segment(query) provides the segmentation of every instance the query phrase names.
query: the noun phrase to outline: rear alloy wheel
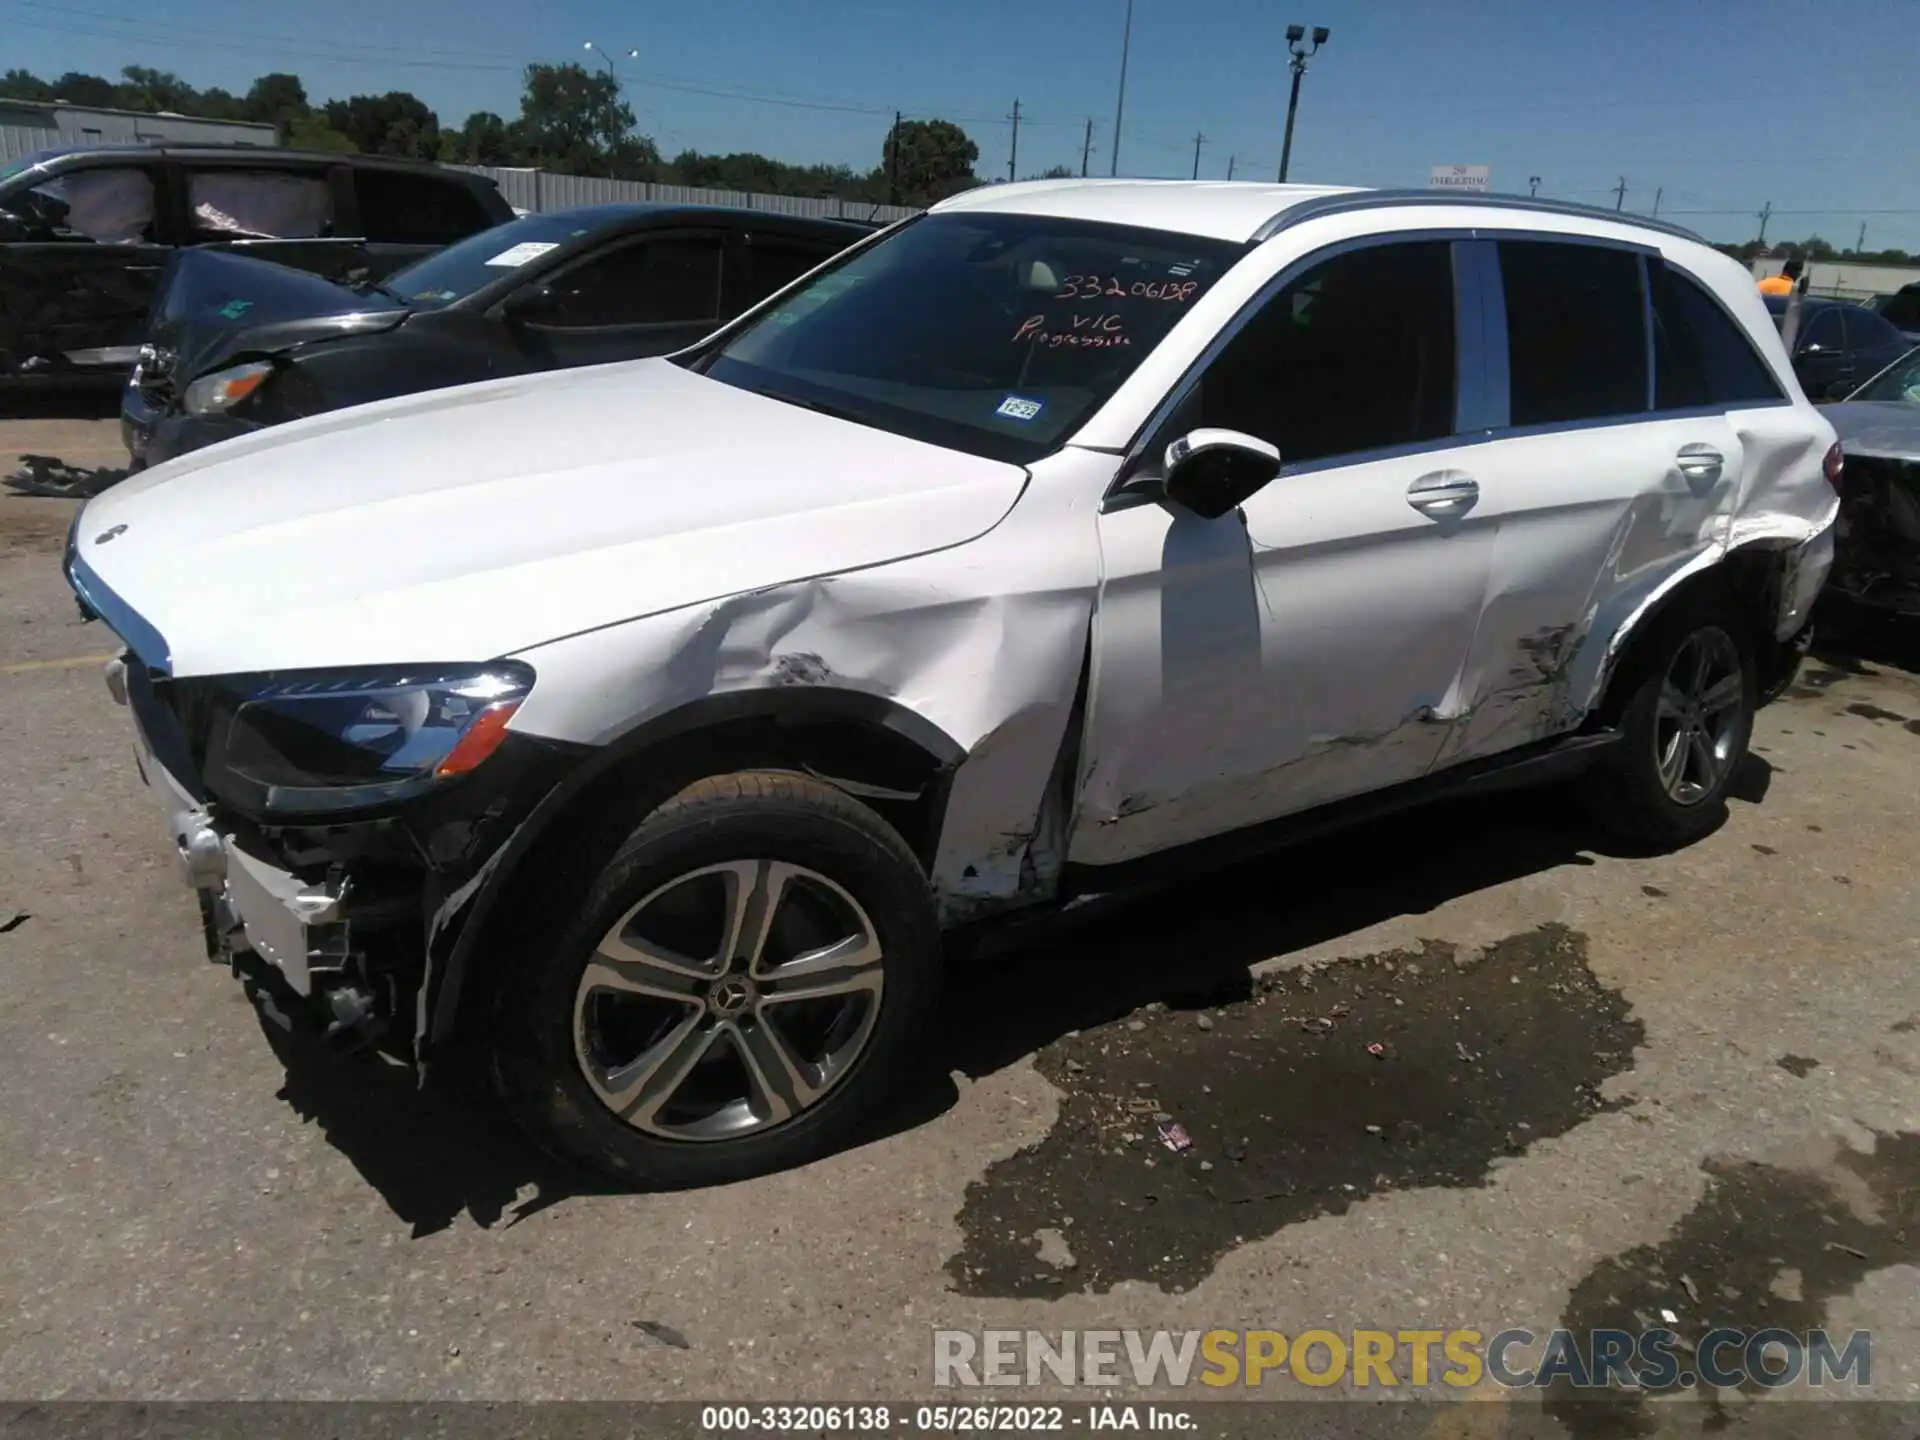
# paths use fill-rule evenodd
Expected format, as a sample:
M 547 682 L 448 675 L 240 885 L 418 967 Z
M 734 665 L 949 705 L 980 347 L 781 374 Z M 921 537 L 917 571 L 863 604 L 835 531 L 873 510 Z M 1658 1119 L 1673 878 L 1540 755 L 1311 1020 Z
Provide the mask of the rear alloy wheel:
M 899 835 L 875 813 L 830 784 L 787 772 L 743 772 L 700 780 L 653 811 L 607 864 L 548 952 L 529 952 L 504 975 L 494 999 L 494 1072 L 510 1111 L 548 1149 L 629 1183 L 655 1188 L 715 1183 L 804 1163 L 852 1141 L 874 1108 L 896 1092 L 913 1065 L 940 971 L 941 943 L 926 873 Z
M 1674 654 L 1655 701 L 1653 737 L 1657 773 L 1668 797 L 1678 806 L 1694 806 L 1718 797 L 1743 754 L 1749 725 L 1747 676 L 1741 655 L 1730 634 L 1714 625 L 1693 631 Z
M 1616 721 L 1622 737 L 1607 762 L 1589 777 L 1588 793 L 1595 809 L 1612 830 L 1631 841 L 1662 846 L 1683 845 L 1706 835 L 1722 821 L 1725 796 L 1748 751 L 1757 699 L 1754 662 L 1737 615 L 1724 605 L 1702 601 L 1664 618 L 1635 648 L 1617 682 L 1629 689 Z

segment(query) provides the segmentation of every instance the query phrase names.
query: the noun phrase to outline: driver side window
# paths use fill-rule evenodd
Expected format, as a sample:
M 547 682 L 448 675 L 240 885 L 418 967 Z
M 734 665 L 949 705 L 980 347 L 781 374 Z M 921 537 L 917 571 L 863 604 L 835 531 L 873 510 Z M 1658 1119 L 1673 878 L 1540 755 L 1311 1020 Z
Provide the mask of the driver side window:
M 140 167 L 74 169 L 8 198 L 6 208 L 26 225 L 34 238 L 86 241 L 104 244 L 129 244 L 155 240 L 155 189 L 151 173 Z
M 555 278 L 548 286 L 552 297 L 541 323 L 566 328 L 717 322 L 723 241 L 716 235 L 657 235 L 595 257 Z
M 1444 241 L 1422 241 L 1362 248 L 1332 257 L 1296 277 L 1252 315 L 1207 369 L 1183 408 L 1180 428 L 1217 427 L 1240 431 L 1277 445 L 1284 463 L 1292 464 L 1444 438 L 1452 433 L 1455 413 L 1456 357 L 1451 245 Z

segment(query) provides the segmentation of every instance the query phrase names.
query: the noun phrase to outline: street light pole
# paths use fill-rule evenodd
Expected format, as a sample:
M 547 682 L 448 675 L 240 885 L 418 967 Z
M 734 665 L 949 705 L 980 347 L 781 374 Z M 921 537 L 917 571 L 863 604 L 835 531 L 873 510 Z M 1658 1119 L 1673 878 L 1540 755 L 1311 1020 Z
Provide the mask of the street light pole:
M 1119 78 L 1113 141 L 1110 148 L 1110 176 L 1117 176 L 1127 71 L 1133 10 L 1133 0 L 1127 0 Z
M 1302 43 L 1306 36 L 1306 28 L 1296 24 L 1288 27 L 1286 35 L 1291 56 L 1290 67 L 1293 76 L 1278 177 L 1280 183 L 1286 183 L 1290 167 L 1290 157 L 1301 85 L 1308 59 L 1328 40 L 1330 32 L 1326 27 L 1313 27 L 1310 45 Z
M 616 170 L 616 146 L 617 138 L 614 133 L 614 111 L 618 96 L 619 82 L 612 60 L 593 40 L 584 43 L 583 49 L 596 54 L 605 65 L 612 87 L 607 104 L 605 121 L 609 145 L 609 178 L 613 178 Z M 630 48 L 627 53 L 628 58 L 639 58 L 638 48 Z

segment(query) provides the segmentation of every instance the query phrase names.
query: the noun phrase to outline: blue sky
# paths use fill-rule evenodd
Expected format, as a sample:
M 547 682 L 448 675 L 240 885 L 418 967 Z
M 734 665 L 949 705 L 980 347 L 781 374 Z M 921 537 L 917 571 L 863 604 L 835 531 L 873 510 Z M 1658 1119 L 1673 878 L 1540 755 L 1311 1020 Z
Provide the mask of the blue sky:
M 1817 234 L 1849 247 L 1865 222 L 1868 245 L 1920 249 L 1920 5 L 1914 0 L 1663 0 L 1446 0 L 1137 0 L 1120 158 L 1122 174 L 1188 175 L 1199 132 L 1203 176 L 1273 177 L 1289 85 L 1282 32 L 1289 21 L 1329 26 L 1333 35 L 1305 78 L 1292 178 L 1369 185 L 1423 185 L 1434 163 L 1489 163 L 1496 189 L 1521 191 L 1538 174 L 1542 192 L 1609 206 L 1624 175 L 1627 209 L 1669 214 L 1719 239 L 1752 238 L 1762 203 L 1772 201 L 1771 239 Z M 667 151 L 753 149 L 788 160 L 876 164 L 892 109 L 957 119 L 981 146 L 981 174 L 1006 174 L 1012 102 L 1021 100 L 1019 174 L 1078 161 L 1085 120 L 1095 120 L 1094 173 L 1108 172 L 1124 0 L 703 0 L 699 5 L 578 0 L 349 0 L 281 7 L 236 0 L 173 0 L 164 8 L 115 0 L 0 0 L 0 68 L 113 73 L 124 63 L 146 63 L 236 90 L 268 68 L 299 72 L 315 99 L 396 88 L 413 89 L 453 125 L 478 107 L 516 113 L 520 64 L 581 58 L 589 37 L 614 56 L 643 128 Z

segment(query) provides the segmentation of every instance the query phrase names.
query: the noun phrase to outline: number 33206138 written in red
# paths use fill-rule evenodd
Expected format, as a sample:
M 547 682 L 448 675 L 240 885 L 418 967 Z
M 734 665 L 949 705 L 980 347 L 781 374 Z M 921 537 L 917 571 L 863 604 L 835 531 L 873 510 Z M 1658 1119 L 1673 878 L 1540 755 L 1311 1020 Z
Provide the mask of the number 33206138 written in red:
M 1053 298 L 1071 300 L 1120 299 L 1150 299 L 1179 303 L 1191 299 L 1200 287 L 1198 281 L 1151 281 L 1139 280 L 1128 283 L 1118 278 L 1089 275 L 1068 275 Z

